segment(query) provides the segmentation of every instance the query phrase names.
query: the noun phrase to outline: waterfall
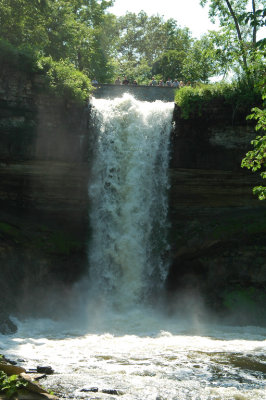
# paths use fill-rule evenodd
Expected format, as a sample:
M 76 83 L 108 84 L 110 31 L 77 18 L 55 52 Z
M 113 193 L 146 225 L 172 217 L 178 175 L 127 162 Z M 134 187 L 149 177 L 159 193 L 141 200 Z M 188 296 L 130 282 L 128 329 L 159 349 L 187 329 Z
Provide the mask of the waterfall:
M 92 98 L 92 118 L 95 129 L 95 143 L 93 149 L 93 165 L 89 188 L 90 208 L 90 218 L 92 233 L 89 249 L 89 269 L 90 291 L 98 292 L 111 304 L 126 307 L 144 301 L 162 285 L 167 273 L 167 219 L 168 205 L 167 198 L 168 180 L 169 138 L 174 104 L 157 101 L 151 103 L 137 100 L 127 93 L 121 98 L 110 100 Z

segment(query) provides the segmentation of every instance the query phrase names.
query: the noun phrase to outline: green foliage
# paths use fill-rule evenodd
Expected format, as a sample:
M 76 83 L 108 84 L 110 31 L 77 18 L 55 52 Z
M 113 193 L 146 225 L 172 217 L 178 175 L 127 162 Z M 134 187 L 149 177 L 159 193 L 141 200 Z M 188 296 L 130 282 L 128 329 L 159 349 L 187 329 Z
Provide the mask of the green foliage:
M 266 135 L 258 135 L 251 143 L 254 149 L 248 152 L 245 157 L 242 161 L 241 166 L 250 169 L 254 172 L 258 170 L 263 170 L 260 174 L 263 179 L 266 179 Z M 266 131 L 266 109 L 261 109 L 256 107 L 252 109 L 252 114 L 248 115 L 247 119 L 253 119 L 257 120 L 256 129 L 258 131 Z M 253 193 L 258 196 L 259 200 L 266 200 L 266 187 L 261 185 L 253 188 Z M 264 104 L 266 99 L 266 95 L 263 96 Z
M 24 45 L 25 46 L 16 47 L 10 43 L 6 40 L 0 38 L 0 66 L 8 65 L 16 68 L 17 69 L 31 73 L 37 70 L 37 66 L 36 64 L 38 55 L 36 54 L 38 53 L 28 46 Z
M 22 380 L 16 375 L 7 376 L 7 374 L 2 371 L 0 371 L 0 393 L 2 392 L 9 398 L 16 394 L 19 389 L 24 388 L 27 386 L 27 382 L 22 382 Z
M 181 114 L 182 118 L 187 119 L 193 115 L 202 116 L 202 110 L 207 107 L 212 105 L 214 102 L 218 101 L 222 104 L 230 104 L 234 109 L 239 108 L 248 110 L 253 105 L 259 102 L 259 96 L 258 91 L 249 87 L 242 82 L 237 82 L 233 83 L 198 84 L 194 87 L 188 86 L 184 87 L 177 91 L 175 101 L 180 108 L 181 106 Z
M 170 78 L 179 80 L 184 78 L 182 71 L 184 60 L 186 57 L 186 52 L 173 50 L 168 50 L 163 53 L 156 61 L 153 65 L 152 70 L 152 75 L 159 75 L 165 82 L 170 76 Z
M 46 57 L 51 57 L 56 61 L 65 60 L 69 60 L 78 70 L 83 71 L 91 78 L 100 75 L 102 80 L 108 79 L 110 55 L 109 52 L 111 44 L 108 35 L 106 36 L 102 29 L 107 28 L 105 11 L 112 3 L 112 1 L 100 0 L 74 0 L 70 1 L 60 0 L 55 1 L 51 0 L 0 0 L 0 37 L 7 41 L 17 48 L 25 47 L 29 47 L 32 51 L 40 53 Z
M 50 57 L 40 57 L 37 52 L 32 49 L 28 46 L 18 48 L 13 45 L 4 39 L 0 39 L 0 66 L 8 65 L 20 70 L 29 73 L 37 72 L 45 75 L 49 87 L 55 95 L 66 97 L 79 101 L 83 101 L 87 99 L 91 93 L 93 89 L 91 82 L 87 75 L 76 69 L 74 65 L 68 60 L 63 60 L 55 61 Z
M 239 75 L 244 73 L 249 85 L 252 86 L 256 80 L 256 71 L 254 75 L 254 61 L 258 54 L 262 57 L 266 57 L 263 53 L 263 48 L 265 44 L 265 39 L 257 41 L 257 34 L 259 29 L 264 26 L 265 8 L 265 0 L 253 0 L 251 3 L 246 0 L 200 0 L 202 7 L 209 2 L 209 15 L 213 23 L 218 18 L 222 30 L 216 34 L 216 40 L 217 50 L 220 50 L 224 63 L 225 70 L 232 70 Z M 248 7 L 252 8 L 248 12 Z
M 143 10 L 139 14 L 130 13 L 118 18 L 114 24 L 114 30 L 115 34 L 113 38 L 114 49 L 113 56 L 118 60 L 117 65 L 116 74 L 120 76 L 126 75 L 131 81 L 135 79 L 140 83 L 148 84 L 151 79 L 152 75 L 158 75 L 158 79 L 167 79 L 169 75 L 173 78 L 180 77 L 181 70 L 185 57 L 191 46 L 191 37 L 188 28 L 180 28 L 175 20 L 171 19 L 164 21 L 163 17 L 158 15 L 149 17 Z
M 48 82 L 50 88 L 54 94 L 70 99 L 74 99 L 81 102 L 86 100 L 89 96 L 93 89 L 90 79 L 83 73 L 75 69 L 74 65 L 67 60 L 54 61 L 51 57 L 43 57 L 38 62 L 38 66 L 40 70 L 44 72 Z

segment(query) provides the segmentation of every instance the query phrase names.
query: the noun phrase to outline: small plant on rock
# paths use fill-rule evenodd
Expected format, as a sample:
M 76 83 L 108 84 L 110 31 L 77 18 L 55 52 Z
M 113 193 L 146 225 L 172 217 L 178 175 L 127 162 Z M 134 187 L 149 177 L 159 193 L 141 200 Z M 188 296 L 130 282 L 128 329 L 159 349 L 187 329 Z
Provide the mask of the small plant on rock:
M 19 375 L 15 375 L 7 376 L 6 372 L 0 371 L 0 392 L 4 393 L 8 398 L 10 398 L 15 394 L 16 394 L 18 390 L 26 387 L 27 383 L 26 382 L 22 382 L 18 376 Z

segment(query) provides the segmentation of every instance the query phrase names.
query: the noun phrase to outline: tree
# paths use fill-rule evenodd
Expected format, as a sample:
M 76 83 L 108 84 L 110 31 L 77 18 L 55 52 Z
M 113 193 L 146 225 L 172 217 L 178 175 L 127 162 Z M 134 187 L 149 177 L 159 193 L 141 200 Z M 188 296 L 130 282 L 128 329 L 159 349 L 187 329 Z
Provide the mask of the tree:
M 182 74 L 184 81 L 195 81 L 207 83 L 209 80 L 209 78 L 217 74 L 218 75 L 220 71 L 220 66 L 214 41 L 211 35 L 206 34 L 201 37 L 201 39 L 194 41 L 191 48 L 189 52 L 187 52 L 183 63 Z
M 165 82 L 169 77 L 173 78 L 184 79 L 183 73 L 183 69 L 184 61 L 186 58 L 186 52 L 173 50 L 168 50 L 163 53 L 155 62 L 152 67 L 152 75 L 157 75 L 161 77 Z
M 236 66 L 240 65 L 241 69 L 244 73 L 249 85 L 253 86 L 254 80 L 252 64 L 256 57 L 256 53 L 258 49 L 257 34 L 258 29 L 263 25 L 262 19 L 265 14 L 265 10 L 263 8 L 263 0 L 252 0 L 251 7 L 251 11 L 247 11 L 248 1 L 249 0 L 201 0 L 201 5 L 205 5 L 209 1 L 210 9 L 209 13 L 211 20 L 214 21 L 215 17 L 218 17 L 223 33 L 225 33 L 230 40 L 230 55 L 231 63 L 227 63 L 232 69 L 232 60 Z
M 124 74 L 137 80 L 142 83 L 148 83 L 152 75 L 158 73 L 159 76 L 165 78 L 168 72 L 164 71 L 169 59 L 172 64 L 171 76 L 175 76 L 182 69 L 177 66 L 182 64 L 182 61 L 185 57 L 185 52 L 188 51 L 191 45 L 191 37 L 188 28 L 180 28 L 175 20 L 171 19 L 164 21 L 163 17 L 157 15 L 149 17 L 145 12 L 141 11 L 139 14 L 129 13 L 117 19 L 116 30 L 117 39 L 116 40 L 116 49 L 113 56 L 118 60 L 118 75 Z
M 7 40 L 12 44 L 16 46 L 29 45 L 34 48 L 39 49 L 43 48 L 47 44 L 48 40 L 47 32 L 45 28 L 46 20 L 46 10 L 47 2 L 40 2 L 36 0 L 31 1 L 23 0 L 0 0 L 0 37 Z
M 266 179 L 266 135 L 258 135 L 251 143 L 255 149 L 250 151 L 246 155 L 246 157 L 242 161 L 241 166 L 250 169 L 254 172 L 260 170 L 262 170 L 260 174 L 263 179 Z M 257 120 L 256 129 L 258 131 L 266 131 L 266 109 L 261 109 L 256 107 L 252 109 L 252 113 L 246 118 Z M 253 193 L 257 195 L 260 200 L 266 200 L 266 186 L 259 185 L 253 188 Z M 266 103 L 266 93 L 263 96 L 264 103 Z
M 112 3 L 112 1 L 100 0 L 34 0 L 30 1 L 26 0 L 0 0 L 0 37 L 7 40 L 12 44 L 19 47 L 26 45 L 38 51 L 44 56 L 51 56 L 54 60 L 58 61 L 62 59 L 67 60 L 78 69 L 86 74 L 91 78 L 95 75 L 99 75 L 103 80 L 107 78 L 110 71 L 109 41 L 105 39 L 105 46 L 101 46 L 104 36 L 102 27 L 106 27 L 105 20 L 107 17 L 105 11 Z

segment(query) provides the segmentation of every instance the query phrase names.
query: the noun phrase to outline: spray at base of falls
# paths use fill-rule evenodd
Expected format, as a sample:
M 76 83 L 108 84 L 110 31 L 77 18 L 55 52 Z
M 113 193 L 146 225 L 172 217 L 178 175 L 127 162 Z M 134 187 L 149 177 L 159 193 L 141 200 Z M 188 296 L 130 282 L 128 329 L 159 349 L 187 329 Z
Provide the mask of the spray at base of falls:
M 122 97 L 112 100 L 92 99 L 92 114 L 95 130 L 94 156 L 89 194 L 91 205 L 90 219 L 93 233 L 89 251 L 89 259 L 91 290 L 97 291 L 115 306 L 126 308 L 147 298 L 152 292 L 160 287 L 166 277 L 168 265 L 165 256 L 168 250 L 166 237 L 168 224 L 167 219 L 168 205 L 167 205 L 169 141 L 174 104 L 157 101 L 152 103 L 135 100 L 131 95 L 126 94 Z

